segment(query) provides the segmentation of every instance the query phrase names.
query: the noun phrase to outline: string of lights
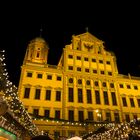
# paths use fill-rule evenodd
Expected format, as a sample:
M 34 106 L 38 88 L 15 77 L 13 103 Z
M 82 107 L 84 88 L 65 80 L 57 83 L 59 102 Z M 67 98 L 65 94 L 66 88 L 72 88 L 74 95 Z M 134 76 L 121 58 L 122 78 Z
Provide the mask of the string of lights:
M 6 103 L 8 107 L 8 113 L 19 123 L 20 123 L 29 134 L 32 137 L 40 134 L 38 129 L 33 122 L 32 119 L 28 113 L 25 109 L 22 102 L 19 99 L 18 94 L 17 87 L 11 83 L 8 79 L 9 78 L 7 70 L 5 67 L 6 67 L 6 64 L 4 63 L 5 57 L 4 55 L 5 51 L 3 50 L 4 51 L 0 51 L 0 91 L 3 92 L 3 99 Z

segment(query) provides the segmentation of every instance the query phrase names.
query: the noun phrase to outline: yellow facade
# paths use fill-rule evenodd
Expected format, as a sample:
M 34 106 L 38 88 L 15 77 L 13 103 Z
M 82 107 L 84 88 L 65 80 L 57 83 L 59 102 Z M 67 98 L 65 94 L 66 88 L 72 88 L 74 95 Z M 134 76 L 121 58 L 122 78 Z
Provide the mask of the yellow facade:
M 136 117 L 140 117 L 140 78 L 129 75 L 128 76 L 119 74 L 116 61 L 116 58 L 113 52 L 106 51 L 104 46 L 104 42 L 100 40 L 88 32 L 81 34 L 72 36 L 72 40 L 71 44 L 65 46 L 57 66 L 51 65 L 47 63 L 48 53 L 49 49 L 47 44 L 44 39 L 40 38 L 36 38 L 31 41 L 28 46 L 21 70 L 21 73 L 18 91 L 19 92 L 19 96 L 29 113 L 34 114 L 36 117 L 35 122 L 39 129 L 47 132 L 53 136 L 57 135 L 64 136 L 81 135 L 88 131 L 93 130 L 95 126 L 93 122 L 116 122 L 128 121 Z M 92 122 L 87 124 L 88 122 Z

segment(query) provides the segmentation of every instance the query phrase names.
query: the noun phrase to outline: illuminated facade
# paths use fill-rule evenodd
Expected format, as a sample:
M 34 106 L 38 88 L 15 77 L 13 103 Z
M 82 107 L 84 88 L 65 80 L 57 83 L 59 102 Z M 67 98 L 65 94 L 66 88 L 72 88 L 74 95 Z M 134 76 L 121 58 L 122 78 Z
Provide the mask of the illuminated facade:
M 82 135 L 86 131 L 93 130 L 94 122 L 116 122 L 129 121 L 136 117 L 140 117 L 140 78 L 129 75 L 128 76 L 120 74 L 118 72 L 115 54 L 105 50 L 104 43 L 102 40 L 100 40 L 88 32 L 81 34 L 72 36 L 71 44 L 65 46 L 62 53 L 61 57 L 57 66 L 51 65 L 47 63 L 48 53 L 49 49 L 47 44 L 44 39 L 40 38 L 36 38 L 31 41 L 28 46 L 27 49 L 23 64 L 21 68 L 21 73 L 19 85 L 19 96 L 29 113 L 34 114 L 34 116 L 39 116 L 43 119 L 35 120 L 34 121 L 40 130 L 46 131 L 50 134 L 55 135 L 65 136 L 78 135 Z M 92 122 L 88 126 L 86 122 Z

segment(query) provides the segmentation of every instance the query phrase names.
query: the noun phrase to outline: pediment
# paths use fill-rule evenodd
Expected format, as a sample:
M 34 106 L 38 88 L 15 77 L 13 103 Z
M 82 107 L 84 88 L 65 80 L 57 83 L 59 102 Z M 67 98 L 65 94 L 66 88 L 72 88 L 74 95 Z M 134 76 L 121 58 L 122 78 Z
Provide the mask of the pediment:
M 81 39 L 79 40 L 84 41 L 98 44 L 103 44 L 103 41 L 97 38 L 88 32 L 86 32 L 86 33 L 75 36 L 75 37 Z

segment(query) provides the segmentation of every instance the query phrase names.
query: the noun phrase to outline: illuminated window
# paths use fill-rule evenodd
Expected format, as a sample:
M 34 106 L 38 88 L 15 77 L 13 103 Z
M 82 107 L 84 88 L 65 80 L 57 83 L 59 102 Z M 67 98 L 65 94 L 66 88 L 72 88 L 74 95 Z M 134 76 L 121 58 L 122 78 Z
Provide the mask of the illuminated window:
M 60 110 L 55 110 L 55 119 L 60 119 Z
M 82 79 L 78 79 L 78 84 L 82 84 Z
M 127 107 L 125 106 L 127 106 L 126 97 L 122 97 L 123 106 Z
M 46 90 L 46 100 L 51 100 L 51 90 Z
M 68 55 L 68 58 L 73 58 L 73 55 Z
M 61 81 L 61 76 L 57 76 L 57 80 L 60 81 Z
M 36 118 L 39 114 L 39 109 L 33 109 L 33 114 Z
M 78 118 L 80 122 L 83 122 L 84 120 L 84 112 L 82 111 L 78 111 Z
M 81 71 L 81 67 L 77 67 L 77 71 Z
M 42 74 L 37 74 L 37 78 L 42 78 Z
M 56 91 L 56 101 L 61 101 L 61 91 Z
M 40 99 L 40 95 L 41 91 L 40 89 L 36 89 L 35 95 L 35 99 Z
M 73 70 L 73 66 L 68 66 L 69 71 L 70 70 Z
M 68 100 L 69 102 L 73 102 L 74 101 L 73 88 L 68 88 L 69 99 Z
M 100 98 L 100 94 L 98 90 L 95 90 L 95 96 L 96 104 L 101 104 Z
M 68 113 L 68 120 L 73 122 L 74 120 L 74 111 L 73 110 L 69 110 Z
M 138 107 L 140 107 L 140 99 L 137 99 Z
M 27 77 L 32 77 L 32 73 L 31 72 L 27 72 Z
M 92 103 L 92 99 L 91 90 L 88 89 L 86 90 L 87 94 L 87 103 L 91 103 L 90 104 Z
M 50 110 L 44 110 L 44 116 L 47 118 L 51 117 L 50 116 Z
M 83 96 L 82 89 L 78 88 L 78 102 L 81 103 L 83 102 Z
M 92 111 L 88 111 L 88 120 L 93 120 L 93 112 Z
M 30 88 L 25 88 L 24 97 L 25 98 L 29 98 L 30 92 Z
M 121 87 L 119 88 L 124 88 L 123 84 L 118 85 Z
M 52 75 L 47 75 L 47 79 L 52 80 Z
M 104 99 L 104 103 L 105 105 L 109 105 L 109 102 L 108 95 L 107 91 L 103 91 Z
M 134 100 L 133 98 L 130 98 L 130 101 L 131 107 L 135 107 Z
M 77 56 L 77 60 L 81 60 L 81 57 L 79 56 Z
M 138 90 L 138 86 L 135 85 L 134 88 L 136 90 Z
M 115 92 L 111 92 L 112 102 L 112 104 L 116 106 L 117 104 L 117 102 Z

